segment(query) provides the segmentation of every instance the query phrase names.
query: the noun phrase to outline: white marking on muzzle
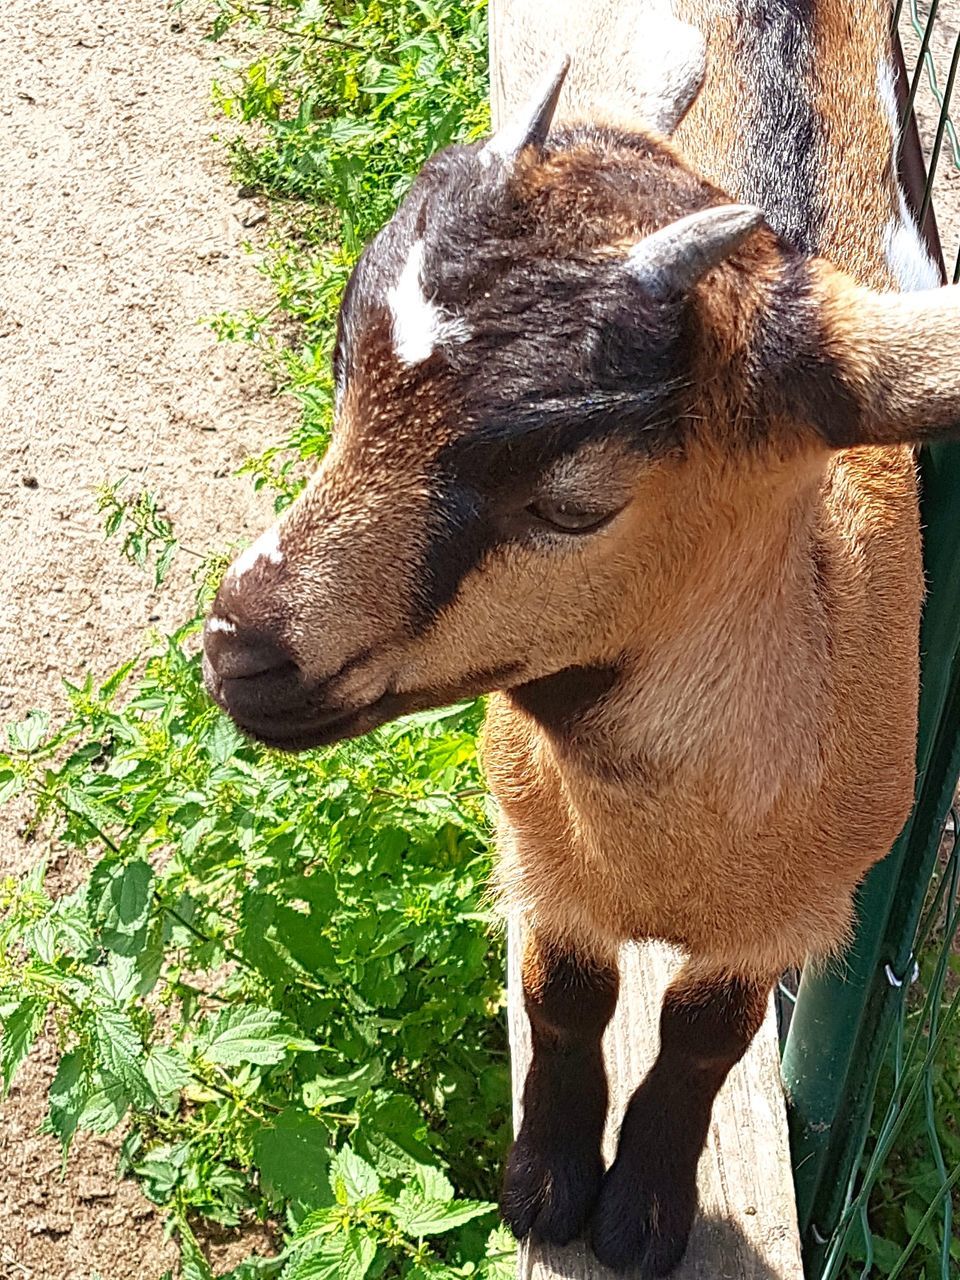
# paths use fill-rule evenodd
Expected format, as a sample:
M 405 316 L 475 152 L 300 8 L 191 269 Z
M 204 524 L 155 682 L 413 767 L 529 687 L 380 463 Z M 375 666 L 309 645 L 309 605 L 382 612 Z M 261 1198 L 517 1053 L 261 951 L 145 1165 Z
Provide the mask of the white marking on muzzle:
M 386 291 L 392 317 L 393 338 L 396 354 L 404 364 L 411 366 L 426 360 L 440 343 L 446 341 L 465 341 L 469 335 L 468 327 L 462 319 L 450 317 L 424 293 L 421 273 L 424 255 L 424 243 L 419 239 L 412 246 L 397 283 Z
M 233 635 L 236 631 L 236 627 L 232 622 L 217 616 L 211 616 L 207 619 L 206 626 L 207 630 L 213 632 L 220 632 Z
M 239 555 L 228 570 L 228 574 L 236 579 L 244 575 L 260 561 L 265 560 L 274 565 L 282 564 L 284 557 L 280 545 L 278 529 L 274 524 L 249 547 Z

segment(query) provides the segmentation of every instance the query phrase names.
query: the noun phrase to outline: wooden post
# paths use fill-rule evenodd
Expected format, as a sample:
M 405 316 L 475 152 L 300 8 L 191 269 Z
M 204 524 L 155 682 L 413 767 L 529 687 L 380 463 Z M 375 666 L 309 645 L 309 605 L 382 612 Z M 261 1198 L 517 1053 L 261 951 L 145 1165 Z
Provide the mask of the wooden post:
M 707 1146 L 699 1167 L 701 1209 L 684 1262 L 674 1275 L 675 1280 L 803 1280 L 775 1020 L 771 1004 L 765 1024 L 744 1059 L 731 1074 L 717 1100 Z M 656 44 L 640 24 L 671 18 L 669 0 L 510 0 L 490 0 L 491 96 L 495 127 L 519 103 L 550 61 L 564 51 L 574 60 L 558 109 L 558 118 L 650 119 L 644 96 L 644 64 L 657 56 Z M 678 959 L 669 949 L 650 944 L 623 950 L 620 1004 L 604 1041 L 612 1099 L 605 1154 L 611 1160 L 624 1105 L 657 1053 L 660 1000 Z M 564 1248 L 522 1247 L 518 1275 L 525 1280 L 605 1280 L 609 1275 L 581 1243 Z M 530 1052 L 528 1023 L 522 1005 L 519 971 L 518 923 L 511 925 L 509 989 L 515 1125 Z
M 592 118 L 635 123 L 656 118 L 655 96 L 651 96 L 651 86 L 658 82 L 651 73 L 662 56 L 664 39 L 669 39 L 674 12 L 669 0 L 522 0 L 489 0 L 491 104 L 494 128 L 519 104 L 554 59 L 567 52 L 574 60 L 558 104 L 555 120 Z

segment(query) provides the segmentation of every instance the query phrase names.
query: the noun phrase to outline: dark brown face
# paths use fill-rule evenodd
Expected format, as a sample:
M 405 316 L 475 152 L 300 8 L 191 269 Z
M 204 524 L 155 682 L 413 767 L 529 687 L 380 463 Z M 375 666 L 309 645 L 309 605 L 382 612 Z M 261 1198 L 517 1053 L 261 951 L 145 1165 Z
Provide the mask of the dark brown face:
M 360 734 L 398 715 L 498 688 L 518 688 L 576 667 L 611 668 L 624 650 L 624 601 L 643 598 L 644 583 L 663 571 L 663 494 L 675 492 L 662 478 L 683 466 L 699 339 L 689 298 L 650 288 L 630 271 L 628 251 L 647 231 L 716 201 L 716 195 L 652 140 L 593 129 L 557 134 L 544 154 L 531 147 L 510 170 L 486 148 L 453 148 L 428 162 L 397 214 L 363 254 L 343 299 L 336 356 L 337 418 L 331 450 L 307 490 L 287 514 L 228 570 L 206 626 L 204 668 L 208 689 L 244 730 L 269 744 L 297 750 Z

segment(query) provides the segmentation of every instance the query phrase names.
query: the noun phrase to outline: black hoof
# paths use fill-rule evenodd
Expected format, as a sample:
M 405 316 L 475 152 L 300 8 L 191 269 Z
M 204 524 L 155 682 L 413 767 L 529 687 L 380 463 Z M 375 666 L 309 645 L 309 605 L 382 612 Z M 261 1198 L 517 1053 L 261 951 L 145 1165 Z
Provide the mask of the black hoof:
M 599 1153 L 588 1155 L 571 1151 L 555 1151 L 547 1153 L 524 1141 L 522 1133 L 508 1154 L 501 1198 L 501 1212 L 504 1220 L 519 1240 L 529 1236 L 536 1240 L 564 1246 L 582 1233 L 599 1194 L 603 1173 L 603 1166 Z
M 617 1273 L 635 1272 L 644 1277 L 662 1277 L 668 1275 L 681 1261 L 687 1245 L 697 1205 L 695 1178 L 679 1178 L 665 1170 L 651 1176 L 651 1171 L 641 1172 L 617 1160 L 604 1180 L 590 1226 L 590 1240 L 594 1254 L 601 1263 Z

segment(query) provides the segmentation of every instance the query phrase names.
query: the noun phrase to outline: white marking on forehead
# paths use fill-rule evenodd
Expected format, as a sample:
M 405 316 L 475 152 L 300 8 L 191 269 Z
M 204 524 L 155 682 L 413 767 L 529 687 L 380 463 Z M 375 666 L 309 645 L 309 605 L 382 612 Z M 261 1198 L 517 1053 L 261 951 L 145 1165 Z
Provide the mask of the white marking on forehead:
M 424 255 L 424 245 L 421 239 L 412 245 L 397 283 L 387 290 L 387 299 L 392 313 L 394 346 L 398 356 L 404 364 L 411 366 L 426 360 L 440 343 L 446 341 L 465 341 L 470 334 L 464 319 L 448 317 L 424 292 L 421 273 Z
M 212 616 L 207 619 L 206 626 L 207 630 L 213 632 L 220 632 L 233 635 L 236 631 L 236 626 L 228 620 L 216 616 Z
M 250 570 L 262 559 L 276 565 L 282 564 L 284 557 L 280 546 L 278 526 L 274 525 L 258 538 L 253 544 L 240 554 L 227 571 L 233 578 L 238 578 Z

